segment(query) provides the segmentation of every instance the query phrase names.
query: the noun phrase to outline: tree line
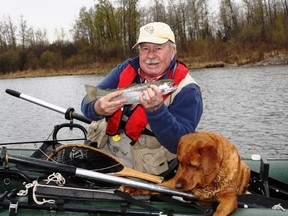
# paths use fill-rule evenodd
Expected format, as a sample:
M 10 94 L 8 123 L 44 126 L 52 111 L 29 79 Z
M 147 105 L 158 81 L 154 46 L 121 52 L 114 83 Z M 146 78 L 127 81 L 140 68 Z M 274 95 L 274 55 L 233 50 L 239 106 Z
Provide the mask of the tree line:
M 70 33 L 72 39 L 68 40 L 64 37 L 68 34 L 62 30 L 58 34 L 58 39 L 52 42 L 48 42 L 46 30 L 34 30 L 21 15 L 19 24 L 15 24 L 9 16 L 0 18 L 0 73 L 31 70 L 46 69 L 60 70 L 78 68 L 93 64 L 97 62 L 101 64 L 120 60 L 137 54 L 137 51 L 130 49 L 136 42 L 140 26 L 152 21 L 159 21 L 168 23 L 175 33 L 179 59 L 196 62 L 207 61 L 223 61 L 231 64 L 236 63 L 241 64 L 241 59 L 249 59 L 249 61 L 257 61 L 263 59 L 265 53 L 273 51 L 287 52 L 288 44 L 288 0 L 244 0 L 240 1 L 226 0 L 221 0 L 218 10 L 210 7 L 207 0 L 171 0 L 166 3 L 162 0 L 153 0 L 148 6 L 140 6 L 140 0 L 100 0 L 91 8 L 82 7 Z

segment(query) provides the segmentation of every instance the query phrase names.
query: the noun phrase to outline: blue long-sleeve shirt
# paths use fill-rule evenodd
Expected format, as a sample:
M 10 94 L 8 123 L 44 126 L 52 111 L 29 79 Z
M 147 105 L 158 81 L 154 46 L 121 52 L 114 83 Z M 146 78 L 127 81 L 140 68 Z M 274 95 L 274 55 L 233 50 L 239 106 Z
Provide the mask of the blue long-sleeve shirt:
M 147 120 L 154 134 L 160 143 L 172 153 L 176 153 L 179 140 L 179 138 L 188 133 L 194 132 L 199 122 L 203 112 L 203 105 L 199 87 L 195 84 L 191 83 L 181 89 L 181 91 L 177 94 L 172 103 L 169 107 L 163 104 L 160 108 L 152 112 L 146 111 Z M 137 71 L 139 67 L 139 57 L 127 60 L 113 69 L 101 82 L 97 87 L 103 89 L 113 89 L 117 88 L 119 80 L 119 76 L 124 69 L 130 64 Z M 94 107 L 95 101 L 86 105 L 86 96 L 82 99 L 81 108 L 82 113 L 88 118 L 96 121 L 103 118 L 95 113 Z M 128 105 L 124 107 L 125 115 L 129 116 L 130 110 L 130 106 Z M 136 83 L 141 83 L 141 78 L 137 74 Z M 169 68 L 173 68 L 176 61 L 174 58 Z M 161 79 L 165 79 L 169 76 L 167 72 Z M 170 72 L 170 69 L 166 70 Z

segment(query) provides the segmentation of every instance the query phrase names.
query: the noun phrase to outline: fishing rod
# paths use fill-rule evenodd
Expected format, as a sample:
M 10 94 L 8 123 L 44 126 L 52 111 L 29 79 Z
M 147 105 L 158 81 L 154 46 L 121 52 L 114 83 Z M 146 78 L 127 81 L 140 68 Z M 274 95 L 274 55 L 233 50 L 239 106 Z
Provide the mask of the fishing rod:
M 59 113 L 64 114 L 65 118 L 65 119 L 70 120 L 76 119 L 85 123 L 90 124 L 92 121 L 84 116 L 78 113 L 76 113 L 74 108 L 70 107 L 67 109 L 60 107 L 55 105 L 36 98 L 19 92 L 11 89 L 6 89 L 5 91 L 6 93 L 15 97 L 20 98 L 27 101 L 41 106 L 51 110 L 55 111 Z

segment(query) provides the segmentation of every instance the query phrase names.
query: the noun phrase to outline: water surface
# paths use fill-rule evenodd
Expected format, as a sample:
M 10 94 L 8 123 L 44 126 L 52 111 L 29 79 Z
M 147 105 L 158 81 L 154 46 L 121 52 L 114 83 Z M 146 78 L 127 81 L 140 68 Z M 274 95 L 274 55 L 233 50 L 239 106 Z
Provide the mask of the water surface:
M 200 123 L 198 127 L 198 131 L 214 131 L 220 133 L 230 139 L 238 148 L 241 156 L 248 157 L 252 154 L 259 153 L 267 154 L 271 158 L 287 158 L 288 152 L 287 148 L 288 144 L 287 124 L 288 116 L 288 66 L 266 66 L 260 67 L 222 68 L 210 69 L 192 70 L 190 73 L 197 81 L 201 87 L 204 103 L 204 112 Z M 5 143 L 26 141 L 43 140 L 47 139 L 51 133 L 55 125 L 67 122 L 62 114 L 42 107 L 18 98 L 13 97 L 5 93 L 5 89 L 9 88 L 50 103 L 66 109 L 70 107 L 75 108 L 76 112 L 81 113 L 80 109 L 80 105 L 82 98 L 85 94 L 84 84 L 96 84 L 104 77 L 93 75 L 85 76 L 65 76 L 53 77 L 0 80 L 0 120 L 1 124 L 0 135 L 0 143 Z M 68 136 L 75 137 L 83 135 L 77 131 L 70 132 L 67 128 Z M 87 127 L 87 124 L 75 120 L 75 122 Z

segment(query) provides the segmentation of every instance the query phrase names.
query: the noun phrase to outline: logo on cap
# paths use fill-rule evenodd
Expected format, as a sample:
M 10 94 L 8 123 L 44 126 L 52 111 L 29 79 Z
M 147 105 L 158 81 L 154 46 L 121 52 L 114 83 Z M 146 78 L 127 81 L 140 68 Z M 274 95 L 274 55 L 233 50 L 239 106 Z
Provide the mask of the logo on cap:
M 154 27 L 152 26 L 147 26 L 143 29 L 146 31 L 151 34 L 153 34 L 154 30 Z

